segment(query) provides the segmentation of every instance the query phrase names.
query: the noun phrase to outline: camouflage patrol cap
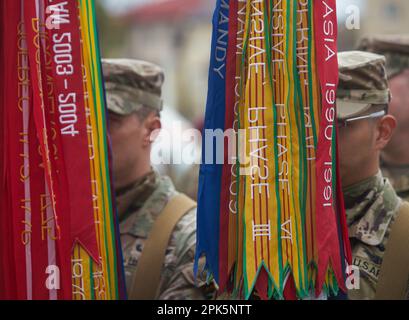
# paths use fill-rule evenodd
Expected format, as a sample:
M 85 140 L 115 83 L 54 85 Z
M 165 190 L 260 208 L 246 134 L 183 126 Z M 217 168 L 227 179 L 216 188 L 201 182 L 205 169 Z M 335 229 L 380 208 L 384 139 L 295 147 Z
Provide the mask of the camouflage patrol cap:
M 409 68 L 409 34 L 404 35 L 377 35 L 364 37 L 360 42 L 359 46 L 359 50 L 367 51 L 375 53 L 384 55 L 386 59 L 386 66 L 388 77 L 389 79 L 399 74 L 404 70 Z
M 373 106 L 389 104 L 391 98 L 385 68 L 385 57 L 377 54 L 359 51 L 349 51 L 338 53 L 339 73 L 339 83 L 337 93 L 337 106 L 338 112 L 337 117 L 340 119 L 345 119 L 361 115 L 370 110 Z
M 139 110 L 143 106 L 151 108 L 161 112 L 163 103 L 161 97 L 161 90 L 164 79 L 164 75 L 162 69 L 158 66 L 149 62 L 131 59 L 102 59 L 102 65 L 105 84 L 108 109 L 109 110 L 120 115 L 128 115 Z

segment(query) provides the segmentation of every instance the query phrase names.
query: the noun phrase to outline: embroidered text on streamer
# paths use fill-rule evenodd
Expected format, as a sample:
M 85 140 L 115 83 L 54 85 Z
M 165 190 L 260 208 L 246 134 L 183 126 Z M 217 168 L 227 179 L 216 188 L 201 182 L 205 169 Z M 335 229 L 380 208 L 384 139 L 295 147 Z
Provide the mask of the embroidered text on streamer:
M 255 296 L 265 299 L 280 299 L 305 298 L 320 294 L 337 295 L 340 289 L 345 292 L 346 267 L 351 259 L 342 198 L 337 177 L 338 172 L 335 116 L 336 112 L 335 100 L 337 83 L 337 32 L 335 0 L 293 0 L 218 0 L 213 18 L 213 32 L 205 126 L 207 130 L 224 130 L 235 143 L 225 143 L 222 151 L 215 141 L 203 140 L 203 153 L 199 181 L 196 262 L 203 254 L 206 258 L 205 268 L 219 285 L 219 293 L 228 293 L 231 297 L 248 299 Z M 222 152 L 224 161 L 220 162 L 217 152 Z
M 96 27 L 94 2 L 82 0 L 59 2 L 44 0 L 23 1 L 5 0 L 1 2 L 1 55 L 0 149 L 1 153 L 0 170 L 0 299 L 91 299 L 100 300 L 125 298 L 121 251 L 112 199 L 110 175 L 110 153 L 107 140 L 106 111 Z

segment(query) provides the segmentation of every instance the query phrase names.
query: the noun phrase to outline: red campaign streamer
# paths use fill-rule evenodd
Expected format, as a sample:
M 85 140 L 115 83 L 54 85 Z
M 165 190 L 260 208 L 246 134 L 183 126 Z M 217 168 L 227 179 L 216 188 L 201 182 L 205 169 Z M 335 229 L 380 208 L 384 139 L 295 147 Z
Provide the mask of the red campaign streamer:
M 4 195 L 4 201 L 0 201 L 0 240 L 2 244 L 0 247 L 0 270 L 1 274 L 8 274 L 9 270 L 13 267 L 11 256 L 11 248 L 12 244 L 7 241 L 8 240 L 7 231 L 10 232 L 12 229 L 9 224 L 9 219 L 10 215 L 6 215 L 5 212 L 12 212 L 8 201 L 9 197 L 9 190 L 6 172 L 7 155 L 6 134 L 6 125 L 7 125 L 5 112 L 6 98 L 6 88 L 7 80 L 5 74 L 6 63 L 5 59 L 6 55 L 5 37 L 6 31 L 6 24 L 8 21 L 5 14 L 6 6 L 6 2 L 2 1 L 0 4 L 0 39 L 1 43 L 0 50 L 0 86 L 5 90 L 0 90 L 0 172 L 0 195 Z M 10 299 L 11 297 L 8 290 L 12 287 L 10 278 L 5 278 L 4 281 L 0 281 L 0 299 Z
M 0 147 L 1 155 L 0 190 L 6 200 L 1 202 L 0 240 L 2 244 L 0 251 L 0 271 L 5 277 L 0 286 L 0 298 L 19 299 L 71 299 L 71 251 L 77 241 L 98 262 L 99 257 L 94 222 L 87 134 L 82 78 L 79 23 L 77 12 L 77 3 L 73 1 L 54 6 L 54 10 L 68 10 L 69 19 L 58 25 L 59 30 L 47 29 L 45 25 L 45 3 L 52 3 L 42 0 L 28 2 L 11 0 L 1 2 L 1 71 L 0 80 L 3 87 L 0 108 Z M 70 136 L 62 134 L 64 121 L 60 124 L 61 116 L 67 112 L 59 109 L 62 104 L 67 108 L 75 108 L 75 123 L 78 134 Z M 47 265 L 59 265 L 61 290 L 48 290 L 46 286 Z M 72 66 L 72 74 L 64 78 L 57 71 L 61 64 Z M 60 57 L 73 60 L 61 63 L 57 56 L 65 48 L 69 53 Z M 64 38 L 69 41 L 61 46 L 53 46 L 52 41 L 61 42 Z
M 332 267 L 338 283 L 341 289 L 345 289 L 344 277 L 343 276 L 344 272 L 341 268 L 340 250 L 339 246 L 334 197 L 336 193 L 333 189 L 334 184 L 332 180 L 334 169 L 333 164 L 336 159 L 332 159 L 332 149 L 335 145 L 332 140 L 336 117 L 336 91 L 338 83 L 337 38 L 336 0 L 314 0 L 314 17 L 316 37 L 317 67 L 321 87 L 322 97 L 322 110 L 319 139 L 317 149 L 317 207 L 316 212 L 318 259 L 318 269 L 316 289 L 316 295 L 320 293 L 324 282 L 326 273 L 329 267 Z
M 71 299 L 71 290 L 70 249 L 67 240 L 70 234 L 70 219 L 69 212 L 65 211 L 65 206 L 59 201 L 69 193 L 62 191 L 65 186 L 58 186 L 58 174 L 63 175 L 64 171 L 60 172 L 63 168 L 58 168 L 52 156 L 53 149 L 52 133 L 50 129 L 49 116 L 50 107 L 49 102 L 43 95 L 46 91 L 45 71 L 45 67 L 44 50 L 40 45 L 40 30 L 41 25 L 37 16 L 37 1 L 24 2 L 24 18 L 27 34 L 27 40 L 30 69 L 31 81 L 33 92 L 33 105 L 32 109 L 37 135 L 39 142 L 46 183 L 50 196 L 56 233 L 58 241 L 56 241 L 58 254 L 58 265 L 60 269 L 60 279 L 61 287 L 59 294 L 62 299 Z
M 9 106 L 5 112 L 6 128 L 7 153 L 6 164 L 9 168 L 8 173 L 9 192 L 11 201 L 10 208 L 12 213 L 10 221 L 13 227 L 6 231 L 6 235 L 12 233 L 14 237 L 9 249 L 14 256 L 13 264 L 15 269 L 16 278 L 19 280 L 15 285 L 16 298 L 21 299 L 27 299 L 30 295 L 27 285 L 26 270 L 26 258 L 30 254 L 25 252 L 26 246 L 23 241 L 27 240 L 23 231 L 25 227 L 22 222 L 26 221 L 25 216 L 26 210 L 23 208 L 28 204 L 24 202 L 25 197 L 24 192 L 24 184 L 20 179 L 20 169 L 23 163 L 21 144 L 19 143 L 20 139 L 20 134 L 23 128 L 23 112 L 18 107 L 19 103 L 18 98 L 18 77 L 14 67 L 17 65 L 17 50 L 18 28 L 20 20 L 20 1 L 7 1 L 4 12 L 8 12 L 6 19 L 4 32 L 5 52 L 6 61 L 5 68 L 5 106 Z M 31 230 L 28 224 L 26 229 Z
M 284 300 L 296 301 L 297 299 L 296 289 L 293 276 L 292 273 L 289 273 L 283 292 Z
M 48 231 L 43 229 L 44 218 L 44 202 L 47 200 L 44 196 L 46 183 L 43 169 L 41 168 L 42 159 L 38 149 L 39 142 L 36 136 L 36 130 L 33 115 L 30 115 L 29 142 L 30 174 L 30 185 L 32 220 L 32 226 L 33 230 L 31 240 L 32 246 L 32 251 L 35 256 L 35 263 L 32 264 L 33 282 L 33 295 L 35 299 L 48 300 L 49 298 L 49 293 L 45 285 L 47 276 L 46 271 L 47 266 L 50 264 L 48 260 L 48 248 L 47 241 Z
M 259 273 L 256 281 L 255 288 L 259 296 L 262 300 L 268 300 L 268 285 L 269 277 L 267 272 L 264 266 L 262 266 Z
M 52 62 L 56 103 L 59 115 L 58 125 L 65 162 L 66 175 L 70 178 L 68 182 L 68 189 L 71 224 L 71 250 L 77 241 L 88 252 L 95 262 L 99 264 L 99 254 L 96 235 L 93 212 L 90 167 L 88 149 L 88 144 L 82 75 L 80 35 L 80 24 L 77 13 L 78 9 L 76 1 L 69 1 L 66 5 L 59 8 L 55 6 L 50 12 L 48 18 L 53 18 L 53 14 L 58 15 L 60 10 L 67 10 L 68 23 L 60 23 L 57 28 L 48 28 L 54 58 Z M 48 0 L 49 5 L 54 3 Z
M 221 293 L 225 291 L 229 275 L 232 270 L 228 270 L 228 258 L 229 220 L 230 210 L 229 206 L 230 200 L 230 189 L 232 180 L 232 176 L 231 172 L 232 168 L 229 152 L 229 148 L 225 146 L 224 151 L 224 162 L 222 174 L 220 210 L 220 225 L 219 254 L 219 292 Z M 237 1 L 230 1 L 229 18 L 228 44 L 227 48 L 226 71 L 226 96 L 225 119 L 225 130 L 229 130 L 233 129 L 234 121 L 235 91 L 236 59 L 237 27 L 237 15 L 238 5 Z
M 6 190 L 5 161 L 4 132 L 4 128 L 5 124 L 3 110 L 4 112 L 5 98 L 3 95 L 4 91 L 0 89 L 0 193 L 7 197 Z M 3 37 L 5 16 L 2 14 L 4 11 L 4 2 L 0 2 L 0 20 L 1 18 L 0 27 L 0 48 L 0 88 L 4 88 L 5 84 L 4 77 L 4 62 L 5 60 L 3 46 L 4 41 Z M 7 222 L 4 212 L 12 212 L 7 210 L 7 205 L 6 201 L 1 201 L 0 206 L 0 242 L 6 246 L 7 246 L 5 234 L 6 230 Z M 8 259 L 8 254 L 7 250 L 0 246 L 0 274 L 6 274 Z M 7 299 L 5 292 L 8 292 L 8 280 L 0 281 L 0 299 Z
M 4 281 L 0 281 L 0 299 L 11 299 L 17 297 L 17 291 L 16 280 L 13 272 L 16 272 L 13 251 L 14 245 L 9 235 L 13 233 L 12 209 L 12 205 L 9 199 L 11 199 L 11 182 L 8 168 L 10 155 L 9 146 L 7 142 L 9 132 L 8 127 L 10 124 L 8 115 L 5 110 L 5 106 L 13 102 L 12 97 L 15 103 L 14 89 L 10 88 L 11 82 L 8 75 L 9 70 L 12 65 L 6 58 L 10 53 L 17 51 L 12 45 L 4 45 L 10 42 L 10 32 L 13 32 L 13 25 L 17 28 L 17 18 L 13 10 L 10 11 L 10 4 L 3 1 L 0 3 L 1 9 L 1 38 L 2 44 L 0 48 L 2 54 L 0 64 L 1 64 L 0 83 L 3 95 L 0 102 L 0 129 L 1 133 L 0 150 L 1 163 L 0 182 L 0 194 L 5 196 L 1 202 L 1 207 L 2 213 L 0 217 L 0 238 L 2 246 L 0 246 L 0 267 L 2 274 L 13 275 L 9 277 L 4 277 Z
M 30 76 L 33 92 L 33 112 L 37 133 L 39 139 L 40 147 L 45 173 L 47 184 L 54 199 L 56 198 L 54 181 L 56 181 L 55 173 L 52 166 L 53 162 L 50 156 L 50 133 L 47 124 L 46 114 L 47 110 L 43 96 L 44 89 L 45 85 L 43 81 L 43 76 L 44 58 L 39 45 L 40 37 L 38 30 L 38 21 L 36 7 L 36 1 L 31 1 L 24 4 L 24 23 L 26 28 L 27 40 L 27 48 L 29 60 L 30 72 Z M 57 227 L 59 223 L 56 221 Z M 56 205 L 53 202 L 53 207 Z
M 19 99 L 23 101 L 24 110 L 23 117 L 24 136 L 20 138 L 20 143 L 23 143 L 25 158 L 25 164 L 24 168 L 28 174 L 27 181 L 27 194 L 29 194 L 31 218 L 30 248 L 33 258 L 35 255 L 35 260 L 32 260 L 29 266 L 31 275 L 30 279 L 31 295 L 32 299 L 49 299 L 50 297 L 46 284 L 47 275 L 46 270 L 49 265 L 57 265 L 56 261 L 49 261 L 49 250 L 47 241 L 48 231 L 46 228 L 47 218 L 43 212 L 48 208 L 43 208 L 46 202 L 45 195 L 46 183 L 45 176 L 39 143 L 33 113 L 32 88 L 30 84 L 30 72 L 35 72 L 35 68 L 30 70 L 27 48 L 27 29 L 33 26 L 24 24 L 24 17 L 21 17 L 21 23 L 19 27 L 20 42 L 18 47 L 22 49 L 18 56 L 18 78 L 20 82 L 19 91 Z M 44 34 L 39 33 L 38 44 L 44 42 Z M 47 101 L 45 94 L 44 100 Z M 52 210 L 50 215 L 53 217 Z M 50 203 L 51 199 L 47 201 Z
M 56 236 L 54 228 L 49 227 L 50 224 L 54 225 L 53 214 L 50 195 L 46 191 L 46 182 L 44 168 L 35 123 L 34 115 L 30 111 L 29 118 L 29 127 L 27 139 L 29 143 L 30 192 L 31 198 L 32 224 L 33 231 L 31 239 L 32 247 L 32 251 L 35 255 L 35 263 L 32 264 L 33 282 L 33 298 L 47 300 L 51 298 L 50 293 L 45 284 L 48 275 L 45 271 L 49 265 L 58 265 L 55 259 L 49 259 L 50 255 L 55 256 L 55 245 Z M 47 211 L 51 211 L 51 221 L 47 215 Z M 27 81 L 29 81 L 29 76 L 28 72 L 34 70 L 27 70 Z M 52 250 L 50 242 L 53 242 L 54 250 Z M 32 97 L 32 92 L 30 89 L 29 96 Z M 32 103 L 30 100 L 30 106 L 32 111 Z M 45 92 L 45 97 L 48 95 Z

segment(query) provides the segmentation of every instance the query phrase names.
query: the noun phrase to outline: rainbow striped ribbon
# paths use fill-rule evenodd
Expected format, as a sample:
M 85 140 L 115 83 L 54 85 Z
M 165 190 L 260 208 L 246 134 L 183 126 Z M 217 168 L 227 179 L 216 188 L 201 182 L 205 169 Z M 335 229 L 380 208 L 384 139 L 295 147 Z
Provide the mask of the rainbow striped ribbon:
M 324 154 L 329 146 L 336 151 L 335 129 L 330 142 L 323 140 L 326 130 L 324 99 L 323 74 L 338 74 L 334 64 L 326 64 L 323 56 L 316 53 L 325 39 L 317 29 L 321 28 L 323 4 L 312 0 L 217 0 L 213 23 L 213 35 L 205 129 L 232 130 L 235 144 L 224 146 L 224 164 L 204 162 L 201 167 L 199 185 L 197 258 L 204 254 L 206 258 L 206 268 L 219 285 L 219 293 L 226 292 L 236 298 L 289 299 L 310 297 L 315 293 L 337 294 L 340 288 L 344 290 L 345 264 L 350 256 L 349 244 L 345 239 L 346 229 L 343 212 L 341 191 L 336 186 L 336 157 L 325 158 Z M 322 174 L 332 187 L 331 202 L 324 203 L 321 198 L 323 185 Z M 204 134 L 203 160 L 209 160 L 209 142 Z M 334 23 L 335 9 L 325 15 Z M 324 233 L 332 245 L 324 245 Z M 331 211 L 331 216 L 325 215 L 323 209 Z M 329 172 L 323 163 L 334 169 Z M 326 225 L 332 225 L 331 230 L 326 230 Z M 336 41 L 336 32 L 332 35 Z M 211 191 L 216 186 L 216 192 Z

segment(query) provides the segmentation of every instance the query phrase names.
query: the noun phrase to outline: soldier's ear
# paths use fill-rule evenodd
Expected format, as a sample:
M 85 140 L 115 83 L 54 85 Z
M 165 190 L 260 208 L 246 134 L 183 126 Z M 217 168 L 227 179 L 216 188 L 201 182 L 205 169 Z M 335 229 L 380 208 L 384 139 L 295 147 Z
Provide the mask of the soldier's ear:
M 145 127 L 143 140 L 144 146 L 148 146 L 152 144 L 154 142 L 158 135 L 162 127 L 160 116 L 155 112 L 151 112 L 147 117 L 144 122 L 144 127 Z
M 393 135 L 395 129 L 397 125 L 397 122 L 395 118 L 391 115 L 385 115 L 385 116 L 381 118 L 378 122 L 377 126 L 376 147 L 379 151 L 386 147 L 390 140 Z

